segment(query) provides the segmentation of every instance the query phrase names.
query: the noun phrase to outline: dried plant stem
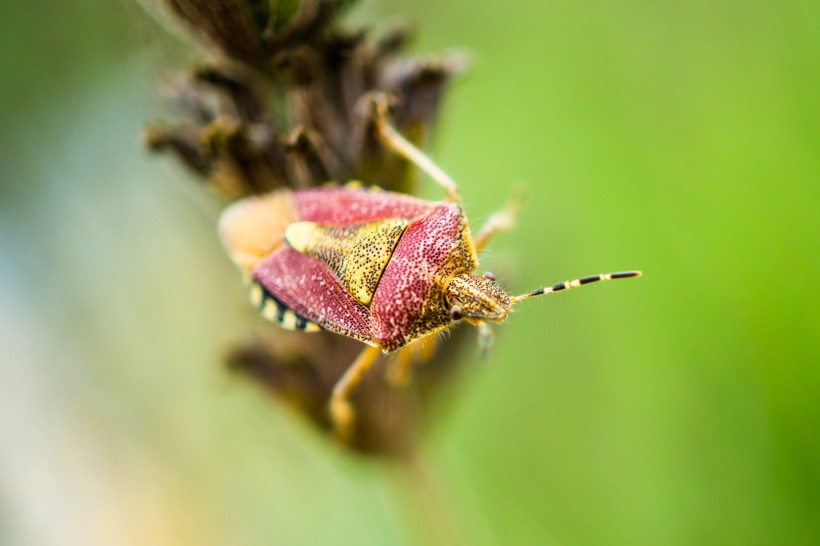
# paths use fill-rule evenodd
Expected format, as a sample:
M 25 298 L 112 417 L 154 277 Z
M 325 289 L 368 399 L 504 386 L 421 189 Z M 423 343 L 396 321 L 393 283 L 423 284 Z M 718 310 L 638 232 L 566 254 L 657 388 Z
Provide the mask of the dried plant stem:
M 417 453 L 395 467 L 393 474 L 395 486 L 400 499 L 402 512 L 406 513 L 412 529 L 421 531 L 426 535 L 417 538 L 416 543 L 452 546 L 470 543 L 469 538 L 460 524 L 457 512 L 454 508 L 452 499 L 441 482 L 436 471 L 423 453 Z

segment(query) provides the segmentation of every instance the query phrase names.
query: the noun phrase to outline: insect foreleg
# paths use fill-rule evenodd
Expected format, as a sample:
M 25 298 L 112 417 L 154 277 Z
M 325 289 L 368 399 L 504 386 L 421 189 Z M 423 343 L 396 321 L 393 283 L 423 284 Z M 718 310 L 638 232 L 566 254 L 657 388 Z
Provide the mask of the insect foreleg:
M 456 182 L 440 168 L 426 155 L 407 140 L 388 122 L 388 102 L 387 97 L 380 93 L 373 93 L 370 99 L 372 103 L 372 113 L 377 135 L 384 144 L 398 154 L 417 166 L 448 192 L 447 200 L 456 202 L 460 202 Z
M 483 250 L 497 233 L 512 230 L 515 226 L 516 220 L 523 203 L 523 191 L 515 191 L 514 195 L 508 201 L 504 208 L 492 214 L 485 224 L 481 228 L 474 240 L 475 248 L 478 253 L 482 252 Z
M 350 397 L 360 383 L 367 372 L 376 361 L 381 351 L 376 347 L 366 347 L 359 355 L 334 386 L 329 405 L 329 410 L 335 437 L 341 441 L 346 442 L 351 439 L 355 418 L 355 412 L 349 400 Z

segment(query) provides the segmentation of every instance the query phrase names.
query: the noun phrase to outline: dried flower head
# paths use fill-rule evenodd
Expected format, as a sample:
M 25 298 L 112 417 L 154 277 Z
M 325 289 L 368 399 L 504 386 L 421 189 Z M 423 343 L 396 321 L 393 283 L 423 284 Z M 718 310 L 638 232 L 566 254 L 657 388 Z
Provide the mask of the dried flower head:
M 393 191 L 414 192 L 413 174 L 406 161 L 385 148 L 375 136 L 369 98 L 375 93 L 389 98 L 394 126 L 410 141 L 422 146 L 434 124 L 448 83 L 463 67 L 459 57 L 407 58 L 398 56 L 408 37 L 405 29 L 392 29 L 379 34 L 341 29 L 334 20 L 346 2 L 309 0 L 300 2 L 248 0 L 164 0 L 167 8 L 217 52 L 211 60 L 188 71 L 171 86 L 171 97 L 178 116 L 175 122 L 154 124 L 146 131 L 146 143 L 154 151 L 169 151 L 219 193 L 232 199 L 282 188 L 305 188 L 332 181 L 363 180 Z M 385 373 L 372 373 L 354 399 L 360 418 L 349 440 L 350 447 L 371 453 L 401 455 L 410 452 L 436 385 L 455 369 L 459 330 L 442 351 L 432 340 L 398 356 L 383 356 L 378 365 Z M 363 346 L 359 342 L 327 332 L 308 334 L 285 332 L 272 327 L 262 337 L 235 348 L 228 357 L 230 367 L 247 374 L 322 429 L 328 429 L 327 403 L 332 387 Z M 416 378 L 409 382 L 411 368 Z

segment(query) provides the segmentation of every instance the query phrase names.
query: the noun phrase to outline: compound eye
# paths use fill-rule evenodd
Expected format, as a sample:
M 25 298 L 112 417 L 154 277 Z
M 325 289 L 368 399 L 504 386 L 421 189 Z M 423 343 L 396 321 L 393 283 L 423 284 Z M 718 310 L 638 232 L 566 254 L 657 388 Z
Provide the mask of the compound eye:
M 483 277 L 491 281 L 495 281 L 495 277 L 494 274 L 488 271 L 488 272 L 483 273 L 482 276 Z
M 453 321 L 457 321 L 463 318 L 463 316 L 461 310 L 458 306 L 455 306 L 451 308 L 450 313 L 451 318 Z

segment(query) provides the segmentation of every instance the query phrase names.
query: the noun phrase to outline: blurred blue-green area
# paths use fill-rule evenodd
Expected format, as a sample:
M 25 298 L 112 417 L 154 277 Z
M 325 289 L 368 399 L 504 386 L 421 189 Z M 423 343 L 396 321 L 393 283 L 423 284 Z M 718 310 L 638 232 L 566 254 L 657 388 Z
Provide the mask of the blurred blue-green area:
M 481 224 L 519 181 L 528 184 L 528 201 L 515 232 L 498 237 L 484 262 L 514 293 L 590 273 L 639 267 L 645 277 L 525 302 L 502 328 L 491 357 L 466 374 L 422 450 L 429 490 L 418 491 L 421 478 L 387 463 L 353 457 L 332 446 L 286 409 L 223 370 L 221 355 L 255 325 L 237 276 L 214 235 L 218 204 L 175 163 L 143 152 L 138 137 L 146 121 L 166 116 L 158 88 L 163 75 L 202 55 L 161 28 L 140 6 L 124 1 L 74 0 L 63 2 L 3 2 L 0 59 L 0 540 L 5 544 L 423 544 L 433 540 L 436 525 L 450 525 L 453 542 L 468 544 L 819 544 L 820 536 L 820 297 L 820 4 L 813 2 L 498 2 L 365 0 L 349 16 L 355 22 L 408 19 L 418 25 L 417 52 L 462 47 L 472 55 L 472 69 L 452 90 L 432 153 L 459 182 L 473 224 Z M 424 503 L 448 507 L 437 524 Z

